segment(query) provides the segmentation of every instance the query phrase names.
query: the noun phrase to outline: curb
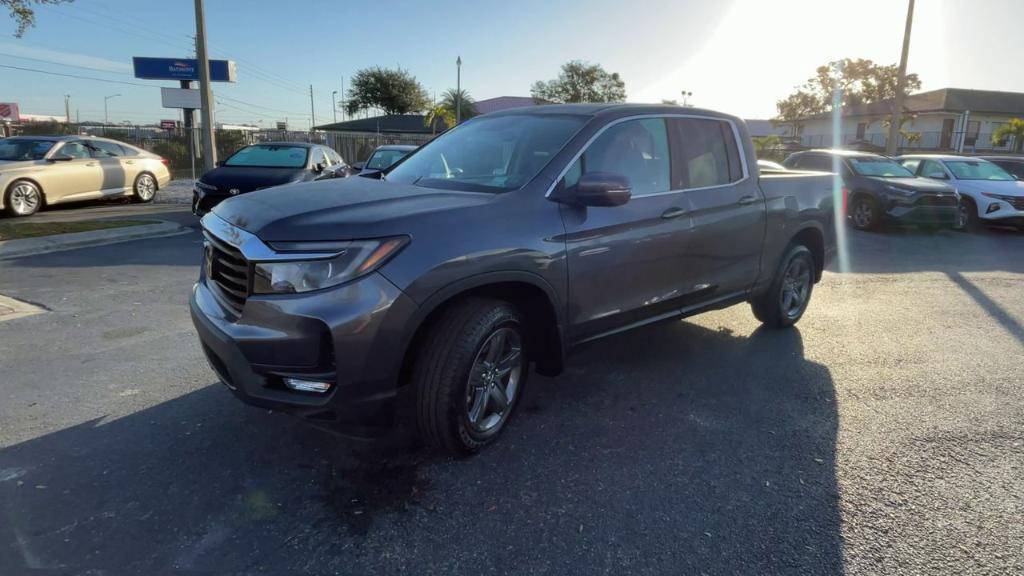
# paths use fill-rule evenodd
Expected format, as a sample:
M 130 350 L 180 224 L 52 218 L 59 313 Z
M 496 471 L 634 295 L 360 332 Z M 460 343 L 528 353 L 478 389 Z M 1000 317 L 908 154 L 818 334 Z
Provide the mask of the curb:
M 10 259 L 46 253 L 96 246 L 112 244 L 131 240 L 170 236 L 187 233 L 190 229 L 173 222 L 157 221 L 157 223 L 104 230 L 88 231 L 14 240 L 0 241 L 0 260 Z

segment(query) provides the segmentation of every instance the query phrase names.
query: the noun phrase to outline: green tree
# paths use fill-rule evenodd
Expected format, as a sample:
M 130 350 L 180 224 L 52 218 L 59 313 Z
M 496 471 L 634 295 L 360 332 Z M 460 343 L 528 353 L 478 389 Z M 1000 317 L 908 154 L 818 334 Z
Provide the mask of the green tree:
M 442 104 L 438 104 L 429 110 L 425 117 L 424 122 L 425 126 L 431 128 L 432 132 L 436 133 L 439 128 L 442 130 L 455 126 L 456 122 L 456 117 L 454 111 L 448 108 Z
M 0 7 L 5 8 L 9 11 L 10 17 L 15 20 L 17 27 L 13 36 L 20 38 L 28 28 L 34 26 L 35 22 L 35 16 L 34 7 L 42 5 L 52 5 L 71 2 L 74 0 L 0 0 Z
M 781 161 L 784 155 L 782 149 L 782 141 L 780 137 L 776 135 L 766 135 L 768 136 L 752 137 L 756 158 L 770 160 Z
M 599 65 L 576 60 L 562 65 L 558 78 L 552 80 L 535 82 L 531 88 L 531 95 L 535 100 L 559 103 L 611 102 L 623 102 L 626 98 L 625 85 L 618 73 L 609 73 Z
M 426 91 L 409 72 L 401 69 L 390 69 L 375 67 L 360 70 L 352 77 L 352 86 L 347 92 L 346 110 L 350 115 L 371 108 L 380 108 L 387 114 L 406 114 L 429 109 L 430 101 Z
M 479 114 L 475 101 L 466 89 L 459 91 L 452 89 L 448 89 L 442 95 L 439 105 L 452 112 L 453 117 L 456 116 L 456 112 L 457 108 L 461 108 L 461 118 L 463 121 Z
M 1019 118 L 1015 118 L 1002 125 L 993 132 L 992 137 L 993 144 L 997 144 L 1009 138 L 1013 137 L 1013 153 L 1021 153 L 1024 148 L 1024 119 Z
M 813 115 L 831 111 L 833 90 L 835 86 L 842 89 L 842 103 L 843 107 L 880 101 L 895 98 L 898 76 L 898 65 L 880 65 L 868 59 L 848 59 L 842 59 L 840 71 L 837 76 L 833 72 L 836 63 L 831 63 L 817 67 L 815 75 L 810 78 L 792 94 L 776 103 L 778 114 L 774 120 L 778 123 L 792 123 L 798 126 L 800 120 Z M 907 75 L 905 95 L 920 89 L 921 82 L 917 74 L 912 73 Z

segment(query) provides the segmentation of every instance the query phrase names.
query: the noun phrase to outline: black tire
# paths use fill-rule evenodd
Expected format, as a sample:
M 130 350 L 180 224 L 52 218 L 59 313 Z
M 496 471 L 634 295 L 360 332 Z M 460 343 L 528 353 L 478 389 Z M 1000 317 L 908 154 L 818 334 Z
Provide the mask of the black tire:
M 858 195 L 854 199 L 849 208 L 850 220 L 854 227 L 859 230 L 876 230 L 881 227 L 882 219 L 881 211 L 877 202 L 869 196 L 863 195 Z
M 976 204 L 972 199 L 964 197 L 960 202 L 959 208 L 961 212 L 958 218 L 958 222 L 954 225 L 954 229 L 966 232 L 972 232 L 977 230 L 979 222 L 978 211 Z
M 813 256 L 809 249 L 802 245 L 791 245 L 786 252 L 767 291 L 751 301 L 752 310 L 756 318 L 770 328 L 784 328 L 794 325 L 802 316 L 806 310 L 812 295 L 816 270 Z M 784 290 L 799 288 L 802 294 L 799 305 L 795 307 L 786 305 Z M 795 269 L 807 272 L 806 282 L 798 287 L 790 283 L 787 274 Z M 804 273 L 799 273 L 801 280 Z
M 132 201 L 138 203 L 149 203 L 154 199 L 158 188 L 158 183 L 155 177 L 151 174 L 147 172 L 143 172 L 137 176 L 133 184 L 133 192 Z
M 28 180 L 16 180 L 10 184 L 4 194 L 4 212 L 11 217 L 21 217 L 33 215 L 44 205 L 45 198 L 41 189 L 34 183 Z
M 420 437 L 431 448 L 458 455 L 465 455 L 477 452 L 495 440 L 511 417 L 524 389 L 529 366 L 527 334 L 522 317 L 512 305 L 499 300 L 487 298 L 472 298 L 457 303 L 446 309 L 428 331 L 415 355 L 411 384 L 415 398 L 416 424 Z M 472 422 L 472 415 L 479 399 L 483 398 L 483 406 L 477 414 L 479 420 L 490 402 L 495 406 L 492 393 L 479 388 L 487 378 L 483 375 L 471 382 L 471 374 L 478 374 L 479 362 L 488 363 L 481 357 L 500 335 L 509 340 L 514 340 L 513 334 L 518 338 L 519 352 L 514 368 L 510 368 L 508 384 L 504 389 L 505 407 L 487 418 L 497 417 L 491 428 L 483 429 L 483 422 Z M 513 375 L 516 379 L 514 389 L 511 385 Z M 499 377 L 499 387 L 504 379 Z

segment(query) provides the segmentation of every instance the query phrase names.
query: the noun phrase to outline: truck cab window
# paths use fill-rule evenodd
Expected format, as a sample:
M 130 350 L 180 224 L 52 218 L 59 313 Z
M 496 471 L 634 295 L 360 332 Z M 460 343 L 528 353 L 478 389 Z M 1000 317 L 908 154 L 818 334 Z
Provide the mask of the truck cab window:
M 664 119 L 644 119 L 627 121 L 613 125 L 598 137 L 587 149 L 580 160 L 566 173 L 566 186 L 573 185 L 583 173 L 604 172 L 622 175 L 629 179 L 634 197 L 669 191 L 670 164 L 666 129 Z
M 672 119 L 673 128 L 680 143 L 677 155 L 679 188 L 698 188 L 730 184 L 742 178 L 743 171 L 733 133 L 729 124 L 719 120 L 692 118 Z

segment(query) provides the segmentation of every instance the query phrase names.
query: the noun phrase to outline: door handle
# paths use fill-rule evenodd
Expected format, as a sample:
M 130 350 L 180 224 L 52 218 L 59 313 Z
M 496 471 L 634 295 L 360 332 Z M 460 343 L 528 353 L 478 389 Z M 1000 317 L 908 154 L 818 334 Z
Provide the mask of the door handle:
M 130 164 L 128 165 L 134 164 L 134 161 L 132 160 L 127 160 L 126 159 L 125 164 Z
M 88 162 L 84 165 L 92 167 L 92 166 L 96 166 L 99 164 L 95 162 Z
M 757 198 L 752 195 L 742 196 L 738 201 L 738 205 L 749 205 L 757 202 Z
M 670 219 L 678 217 L 685 215 L 688 211 L 686 209 L 678 207 L 672 207 L 667 209 L 662 213 L 661 218 L 666 219 Z

